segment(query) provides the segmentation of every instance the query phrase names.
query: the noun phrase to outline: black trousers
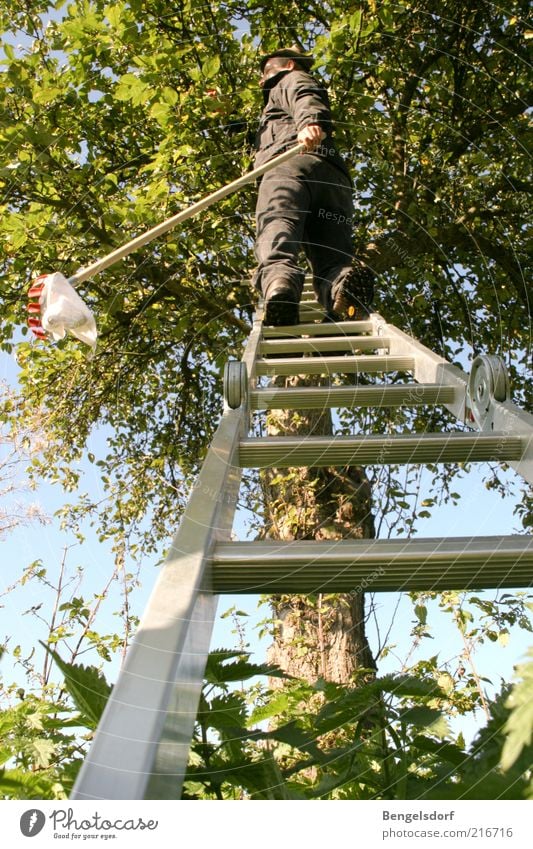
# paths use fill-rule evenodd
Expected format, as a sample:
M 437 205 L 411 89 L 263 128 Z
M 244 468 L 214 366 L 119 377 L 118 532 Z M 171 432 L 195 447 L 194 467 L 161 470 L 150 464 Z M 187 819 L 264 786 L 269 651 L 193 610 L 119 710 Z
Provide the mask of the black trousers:
M 349 178 L 336 167 L 320 157 L 310 154 L 301 154 L 264 175 L 259 186 L 256 210 L 257 235 L 254 250 L 258 265 L 254 278 L 255 285 L 264 295 L 270 282 L 279 277 L 290 282 L 299 298 L 306 270 L 299 266 L 300 251 L 303 250 L 312 268 L 315 293 L 320 303 L 328 310 L 331 306 L 331 288 L 336 278 L 349 268 L 354 254 L 352 233 L 353 213 L 352 189 Z

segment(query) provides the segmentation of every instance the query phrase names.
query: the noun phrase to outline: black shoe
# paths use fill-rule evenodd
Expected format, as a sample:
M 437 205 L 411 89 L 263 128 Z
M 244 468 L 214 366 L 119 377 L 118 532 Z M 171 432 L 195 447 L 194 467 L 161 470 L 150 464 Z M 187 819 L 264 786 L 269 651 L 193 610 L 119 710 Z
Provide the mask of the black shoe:
M 283 281 L 273 281 L 267 289 L 265 297 L 265 309 L 264 324 L 268 326 L 285 326 L 294 325 L 299 323 L 299 303 L 293 287 L 290 284 Z
M 354 259 L 351 267 L 341 278 L 332 288 L 333 312 L 337 317 L 353 320 L 364 320 L 369 317 L 374 293 L 374 284 L 375 276 L 371 269 L 359 260 Z

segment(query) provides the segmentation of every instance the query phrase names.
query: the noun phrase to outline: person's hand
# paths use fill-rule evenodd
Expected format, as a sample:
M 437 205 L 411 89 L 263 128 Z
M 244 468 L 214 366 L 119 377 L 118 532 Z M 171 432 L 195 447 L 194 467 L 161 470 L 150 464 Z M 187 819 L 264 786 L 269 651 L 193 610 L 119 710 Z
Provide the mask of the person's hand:
M 326 134 L 318 124 L 311 124 L 302 129 L 298 134 L 297 139 L 299 143 L 304 143 L 307 151 L 311 152 L 315 149 L 322 139 L 326 137 Z

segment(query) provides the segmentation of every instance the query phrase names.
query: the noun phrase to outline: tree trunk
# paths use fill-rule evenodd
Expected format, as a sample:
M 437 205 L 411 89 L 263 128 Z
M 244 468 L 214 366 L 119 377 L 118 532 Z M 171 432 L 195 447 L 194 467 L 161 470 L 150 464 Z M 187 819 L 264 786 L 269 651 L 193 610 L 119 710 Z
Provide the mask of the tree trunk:
M 273 644 L 268 653 L 268 660 L 294 676 L 314 681 L 318 678 L 339 683 L 349 683 L 358 669 L 375 669 L 375 663 L 365 633 L 364 595 L 355 586 L 352 592 L 343 594 L 289 595 L 275 596 L 272 601 L 275 623 Z M 374 538 L 375 532 L 371 504 L 371 490 L 363 468 L 347 467 L 269 469 L 262 473 L 262 481 L 267 520 L 264 535 L 269 538 L 284 540 L 335 540 L 345 538 Z M 267 416 L 267 431 L 269 435 L 328 435 L 332 433 L 331 411 L 327 410 L 293 411 L 289 410 L 273 411 Z M 317 385 L 317 378 L 298 376 L 286 378 L 276 378 L 275 385 L 295 386 Z

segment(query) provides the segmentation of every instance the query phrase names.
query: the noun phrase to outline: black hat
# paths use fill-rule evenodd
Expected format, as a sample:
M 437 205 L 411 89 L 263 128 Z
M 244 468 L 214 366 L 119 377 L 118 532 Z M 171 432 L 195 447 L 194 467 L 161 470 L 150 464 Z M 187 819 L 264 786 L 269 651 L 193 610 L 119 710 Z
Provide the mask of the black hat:
M 268 60 L 275 57 L 280 57 L 292 59 L 299 63 L 306 71 L 310 70 L 314 62 L 314 56 L 305 53 L 298 46 L 287 48 L 281 48 L 262 56 L 260 62 L 260 68 L 262 72 Z

